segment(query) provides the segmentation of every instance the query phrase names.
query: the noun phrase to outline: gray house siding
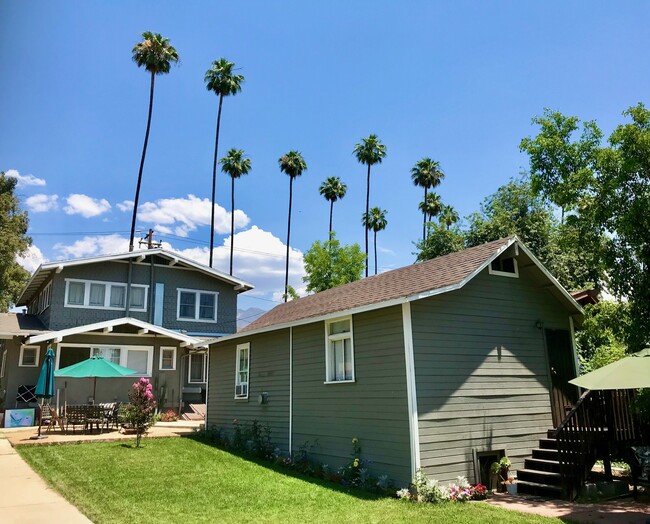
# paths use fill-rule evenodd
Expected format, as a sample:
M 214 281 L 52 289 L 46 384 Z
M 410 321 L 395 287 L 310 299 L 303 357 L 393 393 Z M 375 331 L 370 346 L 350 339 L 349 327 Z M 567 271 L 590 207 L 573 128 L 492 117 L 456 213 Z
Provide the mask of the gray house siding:
M 231 435 L 235 418 L 241 423 L 249 423 L 256 420 L 269 425 L 271 432 L 271 439 L 284 453 L 288 453 L 289 436 L 289 330 L 287 329 L 222 344 L 210 347 L 210 359 L 207 424 L 211 427 L 221 428 Z M 250 342 L 249 393 L 249 399 L 235 399 L 236 345 Z M 268 404 L 258 404 L 258 396 L 263 392 L 268 393 Z
M 150 323 L 154 323 L 155 285 L 161 282 L 164 286 L 162 326 L 169 329 L 182 330 L 192 333 L 234 333 L 236 329 L 236 308 L 237 294 L 234 290 L 233 286 L 195 270 L 178 267 L 152 266 L 147 263 L 134 263 L 132 271 L 132 283 L 149 286 L 146 312 L 130 311 L 128 316 Z M 66 279 L 80 279 L 124 283 L 128 281 L 128 263 L 117 261 L 65 267 L 59 274 L 54 274 L 51 305 L 39 317 L 48 329 L 57 330 L 124 317 L 126 310 L 111 310 L 88 308 L 64 307 Z M 177 320 L 178 288 L 217 292 L 217 322 L 199 322 Z
M 19 367 L 21 343 L 15 338 L 0 341 L 3 343 L 4 347 L 0 344 L 0 358 L 2 358 L 2 351 L 7 350 L 6 357 L 5 374 L 3 378 L 0 378 L 0 411 L 4 403 L 4 409 L 12 409 L 16 407 L 16 397 L 19 385 L 35 385 L 38 378 L 46 349 L 44 344 L 40 345 L 39 358 L 37 367 Z M 22 403 L 19 407 L 26 407 Z
M 515 469 L 522 467 L 524 459 L 552 425 L 549 392 L 550 381 L 543 332 L 535 326 L 541 320 L 546 328 L 569 329 L 569 314 L 548 292 L 534 286 L 528 278 L 510 278 L 490 274 L 485 270 L 461 290 L 413 302 L 411 306 L 419 428 L 421 465 L 428 475 L 443 481 L 453 480 L 458 474 L 474 479 L 473 451 L 505 450 Z
M 399 483 L 408 482 L 411 472 L 403 326 L 401 307 L 392 307 L 353 316 L 353 336 L 355 371 L 355 382 L 344 384 L 324 384 L 326 376 L 325 361 L 325 327 L 323 322 L 293 328 L 293 446 L 294 450 L 307 441 L 314 445 L 313 452 L 317 458 L 334 469 L 349 462 L 352 450 L 352 438 L 359 438 L 363 457 L 371 462 L 369 468 L 375 475 L 385 474 Z

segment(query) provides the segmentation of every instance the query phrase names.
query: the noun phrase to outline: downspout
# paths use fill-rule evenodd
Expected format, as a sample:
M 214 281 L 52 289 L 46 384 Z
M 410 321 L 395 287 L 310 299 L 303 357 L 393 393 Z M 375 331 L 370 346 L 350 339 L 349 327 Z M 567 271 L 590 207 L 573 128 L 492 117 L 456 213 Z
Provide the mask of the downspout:
M 178 415 L 180 419 L 181 414 L 183 399 L 183 360 L 189 357 L 189 353 L 184 354 L 186 355 L 181 355 L 180 359 L 179 368 L 180 373 L 179 374 L 179 398 Z
M 289 329 L 289 436 L 288 440 L 289 446 L 289 456 L 292 457 L 292 435 L 293 401 L 293 391 L 292 387 L 293 381 L 293 328 L 292 325 Z
M 148 316 L 150 324 L 153 324 L 153 318 L 154 310 L 153 312 L 154 296 L 154 270 L 155 272 L 153 256 L 150 256 L 150 281 L 148 301 L 149 312 Z
M 208 425 L 208 408 L 209 394 L 210 372 L 210 352 L 209 354 L 210 348 L 208 344 L 206 355 L 206 365 L 207 369 L 206 376 L 206 406 L 204 418 L 204 429 L 207 430 L 209 426 Z

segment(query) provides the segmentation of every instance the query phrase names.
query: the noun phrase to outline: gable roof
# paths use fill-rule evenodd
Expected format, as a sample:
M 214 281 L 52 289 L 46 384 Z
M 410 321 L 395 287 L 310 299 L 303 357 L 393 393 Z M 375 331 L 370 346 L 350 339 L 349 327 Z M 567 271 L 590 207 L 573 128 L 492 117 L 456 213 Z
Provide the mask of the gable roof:
M 37 316 L 17 313 L 0 313 L 0 339 L 4 336 L 16 336 L 43 333 L 47 331 Z
M 26 343 L 31 344 L 54 340 L 60 340 L 67 336 L 101 330 L 111 330 L 115 327 L 122 326 L 131 326 L 148 333 L 153 333 L 171 338 L 180 341 L 182 346 L 196 346 L 200 347 L 202 343 L 201 339 L 155 325 L 130 317 L 124 317 L 120 318 L 56 331 L 51 331 L 31 336 Z
M 28 304 L 42 284 L 51 277 L 54 272 L 59 272 L 66 267 L 114 261 L 134 259 L 138 262 L 143 262 L 147 257 L 156 256 L 168 260 L 170 266 L 178 266 L 194 269 L 232 285 L 237 292 L 243 292 L 255 288 L 252 284 L 197 262 L 175 252 L 169 251 L 161 248 L 146 250 L 141 250 L 119 254 L 80 258 L 61 261 L 57 261 L 41 264 L 31 277 L 15 305 L 24 306 Z
M 222 337 L 219 342 L 242 336 L 316 321 L 386 307 L 416 300 L 462 288 L 501 254 L 513 245 L 524 253 L 538 269 L 558 297 L 578 313 L 582 312 L 581 307 L 516 236 L 512 236 L 380 274 L 288 302 L 277 306 L 235 334 Z

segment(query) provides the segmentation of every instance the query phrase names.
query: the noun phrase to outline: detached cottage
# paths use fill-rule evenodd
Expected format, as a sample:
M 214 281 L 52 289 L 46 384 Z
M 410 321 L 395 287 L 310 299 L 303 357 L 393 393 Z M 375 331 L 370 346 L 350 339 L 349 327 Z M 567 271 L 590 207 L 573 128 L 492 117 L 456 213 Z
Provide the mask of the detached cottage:
M 237 293 L 252 289 L 251 285 L 162 248 L 114 255 L 54 262 L 41 265 L 32 276 L 16 305 L 28 307 L 27 314 L 0 314 L 0 408 L 23 407 L 34 400 L 32 394 L 47 347 L 52 347 L 56 354 L 56 370 L 97 355 L 136 370 L 143 376 L 152 379 L 158 398 L 165 397 L 167 406 L 178 406 L 181 401 L 204 402 L 207 385 L 207 360 L 203 340 L 236 332 Z M 92 394 L 92 379 L 56 379 L 57 387 L 68 403 L 85 403 Z M 133 378 L 101 379 L 97 389 L 97 401 L 125 401 Z
M 222 337 L 210 344 L 207 425 L 231 429 L 234 418 L 241 422 L 258 420 L 271 426 L 273 442 L 286 453 L 297 449 L 306 441 L 316 443 L 314 457 L 334 468 L 348 462 L 352 438 L 357 436 L 375 474 L 385 474 L 405 485 L 418 467 L 436 479 L 448 481 L 461 474 L 478 481 L 491 461 L 505 454 L 512 459 L 514 469 L 520 468 L 541 437 L 564 417 L 564 408 L 574 400 L 564 384 L 575 375 L 574 320 L 581 318 L 582 309 L 515 236 L 392 271 L 279 305 L 238 333 Z

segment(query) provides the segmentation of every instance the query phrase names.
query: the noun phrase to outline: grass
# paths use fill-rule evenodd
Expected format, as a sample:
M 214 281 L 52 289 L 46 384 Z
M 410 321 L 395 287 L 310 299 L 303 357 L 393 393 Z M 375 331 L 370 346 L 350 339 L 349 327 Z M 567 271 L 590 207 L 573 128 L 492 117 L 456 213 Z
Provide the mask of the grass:
M 303 477 L 288 471 L 253 462 L 188 438 L 145 440 L 141 449 L 130 448 L 123 443 L 89 443 L 72 445 L 26 446 L 17 448 L 20 455 L 56 489 L 93 521 L 99 523 L 145 522 L 149 523 L 248 522 L 334 522 L 338 524 L 355 522 L 425 523 L 437 522 L 470 523 L 548 523 L 560 521 L 497 508 L 480 502 L 460 504 L 429 505 L 408 503 L 338 486 L 324 481 Z

